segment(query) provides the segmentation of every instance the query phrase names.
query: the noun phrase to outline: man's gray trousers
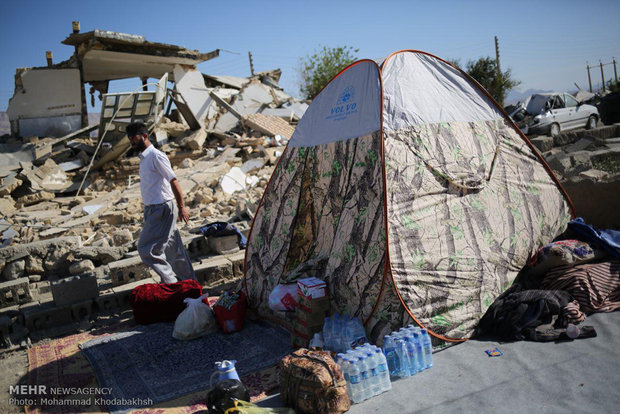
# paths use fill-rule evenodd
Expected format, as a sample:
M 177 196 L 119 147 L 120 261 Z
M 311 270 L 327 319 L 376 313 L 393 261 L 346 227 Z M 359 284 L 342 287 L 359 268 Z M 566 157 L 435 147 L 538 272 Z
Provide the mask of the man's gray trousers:
M 145 222 L 138 243 L 138 252 L 144 263 L 153 269 L 161 278 L 161 283 L 173 283 L 179 280 L 191 279 L 197 280 L 189 256 L 182 243 L 181 237 L 176 225 L 178 210 L 174 202 L 170 200 L 165 203 L 145 206 L 144 210 Z

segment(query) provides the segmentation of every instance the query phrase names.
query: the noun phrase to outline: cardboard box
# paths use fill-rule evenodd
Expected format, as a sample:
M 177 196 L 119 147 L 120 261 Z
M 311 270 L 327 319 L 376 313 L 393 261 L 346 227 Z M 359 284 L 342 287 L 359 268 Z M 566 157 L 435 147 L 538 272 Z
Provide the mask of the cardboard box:
M 312 326 L 304 325 L 300 320 L 295 320 L 293 324 L 294 330 L 294 334 L 300 337 L 309 341 L 314 335 L 314 334 L 322 331 L 322 325 L 316 325 Z
M 306 326 L 322 326 L 324 322 L 324 318 L 329 314 L 330 306 L 329 297 L 326 296 L 315 300 L 305 296 L 298 296 L 298 303 L 296 311 L 297 320 L 304 324 Z
M 297 280 L 298 292 L 298 296 L 302 296 L 309 297 L 315 299 L 321 298 L 327 296 L 326 284 L 321 280 L 314 277 L 301 279 Z

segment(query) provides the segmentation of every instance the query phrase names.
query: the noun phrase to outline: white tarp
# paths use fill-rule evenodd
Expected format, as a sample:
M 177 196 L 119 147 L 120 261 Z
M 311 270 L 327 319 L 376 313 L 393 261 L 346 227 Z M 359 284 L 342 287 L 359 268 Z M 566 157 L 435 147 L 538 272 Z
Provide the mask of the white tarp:
M 361 61 L 348 69 L 332 80 L 314 100 L 300 121 L 288 145 L 294 147 L 314 146 L 344 140 L 369 134 L 380 129 L 381 103 L 381 95 L 378 68 L 373 61 Z

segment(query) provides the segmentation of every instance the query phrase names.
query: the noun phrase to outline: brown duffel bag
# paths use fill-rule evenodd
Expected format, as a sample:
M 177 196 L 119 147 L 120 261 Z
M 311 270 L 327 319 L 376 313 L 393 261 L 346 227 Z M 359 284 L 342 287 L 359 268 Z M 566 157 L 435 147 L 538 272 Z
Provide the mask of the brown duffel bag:
M 327 351 L 310 350 L 302 348 L 286 356 L 279 362 L 280 374 L 280 396 L 287 406 L 294 408 L 297 413 L 325 414 L 338 414 L 347 411 L 351 405 L 346 387 L 346 382 L 340 368 Z

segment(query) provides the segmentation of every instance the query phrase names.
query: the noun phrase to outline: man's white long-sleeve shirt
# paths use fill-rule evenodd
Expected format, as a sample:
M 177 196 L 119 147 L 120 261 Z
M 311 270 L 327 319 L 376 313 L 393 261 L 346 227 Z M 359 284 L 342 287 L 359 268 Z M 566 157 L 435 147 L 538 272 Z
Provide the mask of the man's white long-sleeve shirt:
M 139 154 L 140 162 L 139 167 L 140 187 L 143 203 L 145 205 L 151 205 L 163 203 L 175 198 L 171 188 L 170 181 L 176 177 L 171 167 L 170 161 L 166 155 L 159 150 L 155 149 L 153 145 L 149 145 L 143 152 Z

